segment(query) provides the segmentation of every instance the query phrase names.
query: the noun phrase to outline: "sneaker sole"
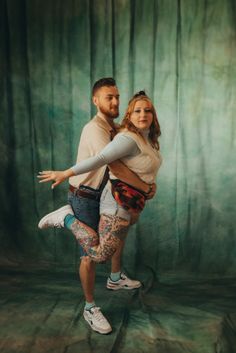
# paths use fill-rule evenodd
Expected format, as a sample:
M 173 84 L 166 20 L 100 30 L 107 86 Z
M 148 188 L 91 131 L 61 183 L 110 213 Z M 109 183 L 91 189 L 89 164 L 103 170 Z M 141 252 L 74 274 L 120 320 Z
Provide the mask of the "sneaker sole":
M 57 211 L 54 211 L 48 214 L 42 218 L 38 224 L 38 228 L 43 229 L 50 228 L 51 226 L 50 227 L 47 223 L 45 224 L 44 224 L 47 220 L 49 218 L 53 215 L 57 213 L 58 214 L 59 214 L 59 210 L 55 210 Z M 67 207 L 70 211 L 70 207 L 69 206 L 65 206 L 60 209 L 60 212 L 64 212 L 64 211 Z
M 112 327 L 111 329 L 102 331 L 93 326 L 89 319 L 86 318 L 84 314 L 83 315 L 83 316 L 85 320 L 89 325 L 93 331 L 97 332 L 97 333 L 106 335 L 112 332 Z
M 141 287 L 142 285 L 141 283 L 139 286 L 133 287 L 119 286 L 111 287 L 107 286 L 105 287 L 109 290 L 113 290 L 114 291 L 122 289 L 129 290 L 137 289 Z

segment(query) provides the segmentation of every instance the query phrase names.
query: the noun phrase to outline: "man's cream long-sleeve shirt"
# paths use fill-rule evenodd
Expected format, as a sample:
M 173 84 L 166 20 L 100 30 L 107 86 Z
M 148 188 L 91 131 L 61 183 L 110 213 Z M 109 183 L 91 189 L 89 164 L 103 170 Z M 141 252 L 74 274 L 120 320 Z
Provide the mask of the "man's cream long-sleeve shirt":
M 100 152 L 111 140 L 111 135 L 114 131 L 105 118 L 98 115 L 96 115 L 93 119 L 86 124 L 83 129 L 81 135 L 78 150 L 76 163 L 77 163 L 90 157 L 94 156 Z M 81 185 L 89 186 L 94 189 L 99 189 L 104 176 L 105 171 L 107 166 L 106 165 L 95 170 L 80 175 L 74 176 L 69 179 L 69 183 L 73 186 L 77 188 Z

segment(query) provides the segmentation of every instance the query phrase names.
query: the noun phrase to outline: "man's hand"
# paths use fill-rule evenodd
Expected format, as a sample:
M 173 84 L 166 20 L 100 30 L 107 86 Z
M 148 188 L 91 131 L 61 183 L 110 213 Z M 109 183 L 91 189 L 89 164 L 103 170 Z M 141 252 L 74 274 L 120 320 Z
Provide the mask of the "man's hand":
M 149 189 L 151 191 L 147 192 L 146 193 L 146 198 L 148 199 L 152 199 L 156 193 L 157 188 L 156 183 L 152 183 L 154 184 L 150 184 Z
M 53 189 L 53 188 L 61 183 L 71 176 L 75 175 L 74 174 L 72 170 L 73 169 L 68 169 L 64 171 L 43 171 L 38 173 L 40 174 L 36 177 L 40 179 L 39 183 L 42 183 L 51 181 L 55 181 L 56 182 L 52 184 L 51 188 Z
M 112 173 L 113 174 L 120 180 L 136 188 L 145 193 L 145 194 L 148 200 L 149 199 L 153 198 L 156 192 L 156 185 L 155 183 L 151 184 L 147 184 L 142 180 L 132 171 L 119 160 L 109 164 L 108 166 Z

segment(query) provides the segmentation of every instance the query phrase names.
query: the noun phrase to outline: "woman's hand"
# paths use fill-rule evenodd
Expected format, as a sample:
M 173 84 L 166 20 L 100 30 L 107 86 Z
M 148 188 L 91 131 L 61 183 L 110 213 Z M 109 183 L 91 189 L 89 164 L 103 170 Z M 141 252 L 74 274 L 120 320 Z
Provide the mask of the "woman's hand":
M 51 187 L 52 189 L 64 181 L 68 178 L 75 175 L 71 168 L 64 171 L 43 171 L 38 173 L 40 174 L 36 177 L 40 179 L 39 183 L 42 183 L 51 181 L 55 181 L 55 183 L 53 183 Z

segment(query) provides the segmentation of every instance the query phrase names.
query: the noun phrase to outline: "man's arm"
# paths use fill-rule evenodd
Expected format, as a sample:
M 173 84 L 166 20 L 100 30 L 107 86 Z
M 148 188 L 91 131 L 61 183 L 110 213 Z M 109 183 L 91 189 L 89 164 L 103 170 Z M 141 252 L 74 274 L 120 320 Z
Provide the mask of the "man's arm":
M 143 181 L 133 172 L 119 160 L 118 160 L 109 164 L 108 166 L 112 173 L 113 174 L 120 180 L 124 181 L 124 182 L 129 184 L 142 191 L 146 194 L 148 199 L 149 199 L 153 198 L 156 192 L 156 185 L 155 183 L 151 184 L 148 184 Z

